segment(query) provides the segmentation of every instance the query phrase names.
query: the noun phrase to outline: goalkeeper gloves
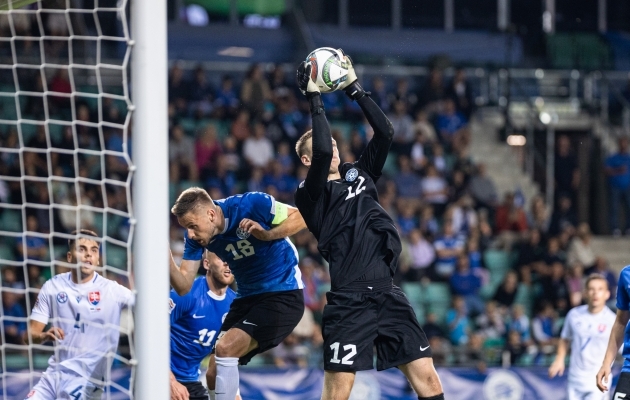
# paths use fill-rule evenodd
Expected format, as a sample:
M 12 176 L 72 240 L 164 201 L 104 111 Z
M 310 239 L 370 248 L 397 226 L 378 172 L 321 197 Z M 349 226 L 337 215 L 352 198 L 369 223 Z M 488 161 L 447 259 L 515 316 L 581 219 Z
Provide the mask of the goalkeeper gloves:
M 319 89 L 316 84 L 313 80 L 311 76 L 312 71 L 312 67 L 311 63 L 305 61 L 300 64 L 297 70 L 296 78 L 298 86 L 301 92 L 309 98 L 315 94 L 321 94 Z
M 343 89 L 348 97 L 352 100 L 357 100 L 363 97 L 368 93 L 361 86 L 358 82 L 356 73 L 353 66 L 351 56 L 346 55 L 342 49 L 338 49 L 345 57 L 345 61 L 347 65 L 347 72 L 348 70 L 346 81 L 339 86 L 339 89 Z

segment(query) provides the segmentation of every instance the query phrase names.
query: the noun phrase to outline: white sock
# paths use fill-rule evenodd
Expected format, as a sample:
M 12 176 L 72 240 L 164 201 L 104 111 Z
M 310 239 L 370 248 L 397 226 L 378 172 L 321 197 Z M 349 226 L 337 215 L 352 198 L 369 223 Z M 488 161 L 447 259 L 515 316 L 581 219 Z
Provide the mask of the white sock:
M 239 359 L 235 357 L 216 357 L 217 374 L 215 388 L 216 400 L 234 400 L 239 388 L 239 378 L 238 363 Z
M 216 400 L 216 395 L 215 390 L 208 389 L 209 399 L 210 400 Z

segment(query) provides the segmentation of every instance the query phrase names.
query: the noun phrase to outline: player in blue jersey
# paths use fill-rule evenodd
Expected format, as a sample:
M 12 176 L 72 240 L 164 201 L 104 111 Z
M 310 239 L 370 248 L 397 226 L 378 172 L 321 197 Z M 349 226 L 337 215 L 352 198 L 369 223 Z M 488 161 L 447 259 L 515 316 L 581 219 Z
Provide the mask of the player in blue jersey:
M 305 223 L 297 209 L 276 201 L 268 194 L 254 192 L 213 201 L 205 190 L 193 187 L 181 193 L 171 211 L 186 230 L 185 250 L 180 268 L 172 259 L 170 268 L 171 284 L 180 296 L 190 289 L 205 247 L 229 264 L 238 285 L 238 293 L 223 324 L 215 347 L 216 361 L 216 400 L 233 400 L 239 387 L 238 364 L 245 365 L 256 354 L 275 347 L 291 333 L 302 317 L 304 312 L 303 285 L 299 268 L 297 251 L 287 237 L 305 228 Z
M 630 319 L 630 266 L 626 266 L 621 272 L 618 282 L 616 305 L 617 310 L 616 319 L 613 325 L 603 363 L 596 377 L 597 386 L 602 393 L 609 389 L 611 372 L 613 363 L 621 345 L 624 344 L 623 353 L 624 361 L 613 398 L 614 400 L 625 399 L 630 399 L 630 329 L 627 324 Z
M 190 291 L 185 296 L 180 296 L 172 289 L 170 296 L 169 308 L 171 327 L 171 398 L 177 400 L 207 400 L 208 394 L 199 379 L 201 361 L 211 353 L 222 324 L 236 293 L 227 286 L 235 280 L 228 265 L 213 253 L 207 251 L 202 263 L 207 275 L 196 278 Z M 209 388 L 214 388 L 214 381 L 209 382 Z

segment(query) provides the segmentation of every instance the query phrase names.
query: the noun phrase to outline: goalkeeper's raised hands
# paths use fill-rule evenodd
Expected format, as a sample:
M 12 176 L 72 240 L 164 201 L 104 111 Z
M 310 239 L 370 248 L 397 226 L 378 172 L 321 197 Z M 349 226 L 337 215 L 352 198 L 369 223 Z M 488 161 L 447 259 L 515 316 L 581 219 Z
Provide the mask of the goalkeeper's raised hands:
M 312 69 L 312 65 L 307 61 L 301 63 L 298 67 L 296 75 L 298 87 L 302 93 L 308 97 L 314 94 L 320 94 L 320 91 L 316 84 L 311 77 Z

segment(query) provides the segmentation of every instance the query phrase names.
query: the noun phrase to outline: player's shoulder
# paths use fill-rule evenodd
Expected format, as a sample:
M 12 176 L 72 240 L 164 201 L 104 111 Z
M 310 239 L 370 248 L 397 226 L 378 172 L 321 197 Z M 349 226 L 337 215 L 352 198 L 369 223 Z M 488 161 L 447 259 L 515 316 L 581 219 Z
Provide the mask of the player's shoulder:
M 54 287 L 60 287 L 69 286 L 71 281 L 71 272 L 67 272 L 65 273 L 57 274 L 50 279 L 46 281 L 42 287 L 42 290 L 48 290 Z
M 580 305 L 570 309 L 566 316 L 566 319 L 573 318 L 578 318 L 581 316 L 588 314 L 588 306 L 586 305 Z
M 237 296 L 237 293 L 235 291 L 228 287 L 226 293 L 226 298 L 233 299 Z
M 620 279 L 619 277 L 620 282 L 627 283 L 625 284 L 630 284 L 630 265 L 627 265 L 621 270 L 620 275 Z

